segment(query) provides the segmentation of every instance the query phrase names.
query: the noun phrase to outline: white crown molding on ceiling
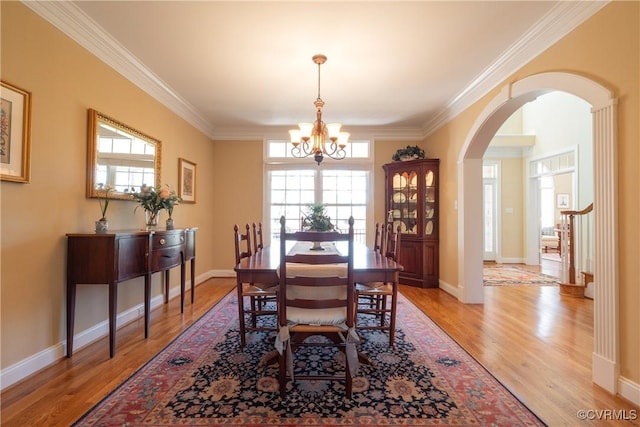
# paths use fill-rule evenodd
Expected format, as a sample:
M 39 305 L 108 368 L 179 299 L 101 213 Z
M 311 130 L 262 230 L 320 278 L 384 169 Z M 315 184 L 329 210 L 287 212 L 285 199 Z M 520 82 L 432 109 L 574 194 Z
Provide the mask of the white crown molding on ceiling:
M 255 137 L 261 132 L 256 130 L 250 131 L 240 129 L 228 130 L 216 131 L 209 122 L 202 117 L 195 108 L 158 77 L 125 48 L 99 26 L 79 8 L 70 2 L 37 2 L 22 0 L 24 4 L 93 54 L 206 135 L 213 139 L 239 139 Z M 445 108 L 424 125 L 422 130 L 406 129 L 362 128 L 360 132 L 370 134 L 382 139 L 413 139 L 426 137 L 455 117 L 482 97 L 512 74 L 575 28 L 607 4 L 610 0 L 597 1 L 559 2 L 534 26 L 452 99 Z M 265 128 L 263 134 L 274 130 Z
M 71 2 L 59 1 L 31 1 L 21 0 L 24 4 L 90 52 L 158 101 L 169 108 L 196 128 L 212 138 L 214 131 L 210 123 L 201 116 L 197 110 L 168 85 L 166 84 L 109 34 L 107 33 L 80 9 Z
M 370 139 L 380 141 L 419 141 L 423 139 L 422 129 L 415 127 L 398 127 L 376 126 L 349 126 L 350 136 L 350 140 L 355 140 Z M 264 139 L 281 140 L 288 139 L 288 131 L 291 127 L 279 126 L 268 126 L 270 127 L 254 128 L 250 130 L 243 128 L 216 128 L 215 136 L 215 140 L 229 141 L 236 140 L 257 140 Z
M 514 73 L 554 44 L 611 1 L 603 0 L 601 1 L 591 1 L 561 2 L 557 4 L 540 20 L 488 67 L 452 99 L 445 108 L 424 125 L 423 130 L 426 137 L 461 113 Z

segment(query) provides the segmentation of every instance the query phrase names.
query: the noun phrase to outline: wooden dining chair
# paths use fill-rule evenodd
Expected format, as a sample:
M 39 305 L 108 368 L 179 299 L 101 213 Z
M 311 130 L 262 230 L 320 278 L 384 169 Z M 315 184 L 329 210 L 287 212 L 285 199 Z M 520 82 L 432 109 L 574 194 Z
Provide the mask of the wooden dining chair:
M 353 218 L 349 218 L 349 228 L 347 233 L 331 232 L 311 232 L 299 231 L 288 233 L 285 227 L 285 218 L 282 216 L 280 236 L 280 282 L 278 312 L 279 331 L 276 340 L 276 348 L 279 354 L 279 381 L 281 398 L 285 397 L 288 380 L 327 380 L 344 382 L 346 398 L 350 399 L 352 395 L 352 378 L 358 366 L 358 358 L 356 345 L 358 341 L 354 326 L 354 308 L 353 265 L 354 241 Z M 300 347 L 335 346 L 346 355 L 343 362 L 333 361 L 326 371 L 319 370 L 305 371 L 303 362 L 294 360 L 299 353 Z M 333 242 L 347 242 L 348 248 L 347 253 L 340 253 Z M 322 242 L 325 251 L 311 251 L 314 242 Z M 328 340 L 306 339 L 318 335 L 324 336 Z M 294 245 L 287 253 L 288 243 L 293 241 Z
M 373 249 L 375 252 L 384 253 L 383 242 L 383 241 L 382 237 L 384 228 L 384 224 L 380 224 L 379 222 L 376 222 L 374 232 Z
M 237 291 L 240 343 L 243 348 L 246 344 L 246 333 L 252 331 L 277 331 L 277 326 L 275 323 L 271 326 L 258 324 L 258 316 L 277 316 L 277 285 L 267 284 L 263 285 L 258 283 L 243 283 L 237 276 Z M 234 225 L 235 257 L 237 266 L 241 260 L 252 256 L 252 251 L 250 229 L 249 223 L 245 225 L 245 233 L 241 233 L 238 225 Z M 247 325 L 246 317 L 250 316 L 250 321 Z
M 256 253 L 264 248 L 263 237 L 262 227 L 262 223 L 260 221 L 256 226 L 256 222 L 252 223 L 253 237 L 254 253 Z
M 398 286 L 397 282 L 390 283 L 382 282 L 372 282 L 370 283 L 356 283 L 355 288 L 356 314 L 356 327 L 359 329 L 384 330 L 389 332 L 389 346 L 394 346 Z M 401 242 L 401 230 L 399 225 L 394 231 L 391 223 L 386 225 L 382 240 L 384 249 L 383 256 L 391 259 L 396 262 L 399 262 Z M 378 321 L 377 323 L 362 322 L 357 321 L 359 315 L 372 315 L 376 317 Z

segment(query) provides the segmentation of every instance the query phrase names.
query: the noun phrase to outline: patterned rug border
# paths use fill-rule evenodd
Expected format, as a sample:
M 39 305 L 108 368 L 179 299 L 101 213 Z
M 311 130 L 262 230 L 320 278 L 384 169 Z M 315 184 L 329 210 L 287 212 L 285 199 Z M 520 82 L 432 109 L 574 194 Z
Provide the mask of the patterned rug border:
M 232 289 L 215 304 L 165 346 L 155 355 L 137 369 L 74 422 L 71 426 L 79 426 L 106 402 L 125 387 L 146 369 L 156 362 L 158 358 L 178 341 L 191 332 L 206 317 L 214 310 L 218 309 L 220 305 L 230 303 L 226 300 L 235 298 L 235 289 Z M 521 421 L 514 425 L 510 419 L 510 424 L 515 426 L 524 425 L 547 425 L 483 365 L 423 311 L 403 295 L 399 294 L 398 303 L 408 304 L 417 312 L 421 314 L 434 329 L 436 334 L 440 333 L 449 340 L 489 378 L 496 383 L 504 393 L 510 396 L 521 407 L 513 410 L 517 413 L 525 412 L 532 418 L 526 422 Z M 322 419 L 318 420 L 296 418 L 298 419 L 268 419 L 263 424 L 255 422 L 245 424 L 233 423 L 221 423 L 217 420 L 212 420 L 206 425 L 221 425 L 226 424 L 250 426 L 275 425 L 287 425 L 332 426 L 345 425 L 333 419 Z M 369 423 L 363 424 L 357 422 L 347 423 L 347 425 L 357 426 L 384 425 L 390 426 L 413 425 L 480 425 L 475 423 L 467 424 L 459 424 L 460 420 L 426 419 L 421 423 L 409 422 L 405 419 L 387 418 L 377 418 L 369 417 Z M 182 420 L 178 425 L 197 425 L 191 420 Z M 121 424 L 117 423 L 113 425 L 131 426 L 127 423 Z
M 557 286 L 561 283 L 559 279 L 550 275 L 531 271 L 514 264 L 485 264 L 483 267 L 483 277 L 487 275 L 486 272 L 487 269 L 495 269 L 514 270 L 521 273 L 525 273 L 529 275 L 534 275 L 539 277 L 542 279 L 529 281 L 516 281 L 509 279 L 488 279 L 484 278 L 483 281 L 484 286 Z

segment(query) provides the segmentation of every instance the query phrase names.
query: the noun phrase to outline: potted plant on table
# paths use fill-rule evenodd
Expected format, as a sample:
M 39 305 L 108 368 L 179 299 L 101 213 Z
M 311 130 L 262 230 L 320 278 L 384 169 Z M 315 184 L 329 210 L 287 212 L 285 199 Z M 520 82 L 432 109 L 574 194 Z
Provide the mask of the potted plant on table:
M 308 205 L 303 213 L 302 222 L 302 229 L 305 231 L 315 231 L 320 232 L 335 231 L 336 229 L 329 216 L 327 213 L 325 205 L 312 203 Z M 315 242 L 311 250 L 323 250 L 319 242 Z
M 108 231 L 109 225 L 108 221 L 106 217 L 107 209 L 109 205 L 109 194 L 115 189 L 108 185 L 98 184 L 97 189 L 98 198 L 100 206 L 101 212 L 101 218 L 95 222 L 95 231 L 99 233 L 104 233 Z

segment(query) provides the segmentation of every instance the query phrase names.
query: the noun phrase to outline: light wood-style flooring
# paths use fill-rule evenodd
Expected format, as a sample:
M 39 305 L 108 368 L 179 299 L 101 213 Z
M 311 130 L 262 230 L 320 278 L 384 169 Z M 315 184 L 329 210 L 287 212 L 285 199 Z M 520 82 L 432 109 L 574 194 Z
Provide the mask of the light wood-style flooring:
M 591 300 L 559 296 L 556 287 L 536 286 L 510 287 L 500 286 L 486 287 L 484 305 L 464 305 L 444 291 L 401 286 L 399 290 L 428 315 L 549 426 L 620 425 L 621 421 L 581 421 L 576 415 L 579 410 L 639 410 L 620 398 L 611 395 L 591 382 L 591 354 L 593 347 L 593 313 Z M 178 298 L 152 312 L 150 339 L 144 339 L 142 319 L 131 323 L 118 330 L 116 354 L 112 360 L 108 356 L 108 343 L 106 338 L 74 352 L 72 359 L 65 359 L 2 392 L 0 418 L 3 426 L 68 426 L 132 374 L 201 316 L 234 286 L 235 278 L 209 280 L 196 287 L 196 304 L 186 305 L 184 314 L 180 315 Z M 622 423 L 622 425 L 639 425 L 636 420 Z

